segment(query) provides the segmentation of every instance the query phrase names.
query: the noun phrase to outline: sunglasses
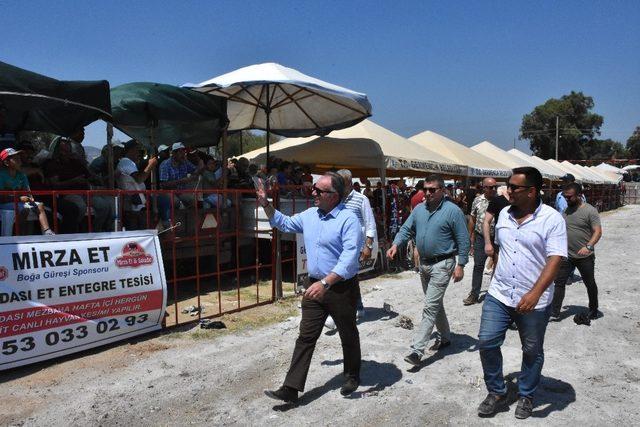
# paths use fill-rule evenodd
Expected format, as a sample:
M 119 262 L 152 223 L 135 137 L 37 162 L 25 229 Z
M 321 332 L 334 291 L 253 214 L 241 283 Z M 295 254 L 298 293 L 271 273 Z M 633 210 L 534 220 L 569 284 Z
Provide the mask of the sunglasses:
M 522 185 L 510 184 L 510 182 L 507 186 L 512 192 L 516 191 L 519 188 L 531 188 L 534 186 L 528 185 Z
M 494 190 L 498 187 L 496 186 L 484 186 L 483 188 L 485 189 Z
M 423 188 L 424 192 L 427 193 L 433 194 L 442 189 L 438 188 Z
M 324 193 L 331 194 L 331 193 L 335 193 L 335 191 L 327 190 L 322 190 L 316 187 L 316 185 L 313 185 L 312 187 L 312 191 L 318 193 L 316 194 L 321 195 Z

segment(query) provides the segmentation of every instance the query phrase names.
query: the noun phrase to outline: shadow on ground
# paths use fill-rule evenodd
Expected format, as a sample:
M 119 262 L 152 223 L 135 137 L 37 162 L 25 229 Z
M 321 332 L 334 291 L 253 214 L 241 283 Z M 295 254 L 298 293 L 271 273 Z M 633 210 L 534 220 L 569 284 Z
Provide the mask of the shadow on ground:
M 534 398 L 534 406 L 532 414 L 532 418 L 545 418 L 554 412 L 561 412 L 571 404 L 576 401 L 576 392 L 572 385 L 559 379 L 545 376 L 542 376 Z M 505 376 L 509 395 L 508 406 L 497 412 L 508 412 L 513 405 L 517 402 L 518 396 L 518 390 L 517 379 L 520 373 L 516 371 Z
M 375 361 L 363 360 L 361 368 L 361 378 L 359 390 L 344 398 L 351 399 L 363 398 L 368 395 L 377 393 L 398 382 L 402 377 L 402 372 L 397 366 L 391 363 L 380 363 Z M 338 390 L 344 384 L 344 378 L 342 374 L 338 374 L 322 385 L 309 390 L 301 395 L 297 404 L 285 404 L 273 406 L 273 409 L 277 411 L 286 411 L 296 407 L 305 406 L 311 403 L 329 392 Z M 324 361 L 320 364 L 331 366 L 341 364 L 343 360 Z
M 466 334 L 461 334 L 451 333 L 451 345 L 435 352 L 422 361 L 421 365 L 410 368 L 408 371 L 414 373 L 419 371 L 423 368 L 432 364 L 444 358 L 445 356 L 452 355 L 464 352 L 472 352 L 477 350 L 477 339 Z

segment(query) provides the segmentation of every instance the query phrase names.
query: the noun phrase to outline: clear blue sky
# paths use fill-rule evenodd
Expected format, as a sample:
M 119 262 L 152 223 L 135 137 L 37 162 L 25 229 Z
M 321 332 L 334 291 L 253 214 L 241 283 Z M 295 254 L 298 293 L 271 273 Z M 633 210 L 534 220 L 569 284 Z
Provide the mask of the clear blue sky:
M 476 1 L 453 2 L 405 1 L 253 1 L 20 1 L 0 0 L 0 60 L 60 79 L 108 79 L 113 86 L 137 80 L 177 84 L 199 82 L 246 65 L 274 61 L 309 75 L 368 94 L 373 106 L 373 120 L 405 137 L 429 129 L 470 146 L 486 139 L 504 148 L 512 147 L 523 115 L 550 97 L 558 97 L 576 89 L 595 99 L 595 111 L 605 117 L 602 136 L 625 142 L 640 121 L 640 1 Z M 99 146 L 106 142 L 102 126 L 92 125 L 87 133 L 88 144 Z M 528 150 L 528 143 L 517 141 L 518 148 Z

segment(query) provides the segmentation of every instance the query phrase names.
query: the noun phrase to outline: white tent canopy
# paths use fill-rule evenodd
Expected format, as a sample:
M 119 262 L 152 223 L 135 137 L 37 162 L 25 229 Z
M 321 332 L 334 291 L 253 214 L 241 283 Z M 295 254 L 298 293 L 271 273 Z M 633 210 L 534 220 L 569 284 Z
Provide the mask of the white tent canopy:
M 585 175 L 583 172 L 578 169 L 572 167 L 571 163 L 563 163 L 559 162 L 554 159 L 547 159 L 546 162 L 554 166 L 563 170 L 567 173 L 574 175 L 576 181 L 585 184 L 595 184 L 594 180 L 590 177 Z
M 619 168 L 604 162 L 594 167 L 602 171 L 617 173 L 622 174 L 625 172 L 620 168 Z
M 533 167 L 538 167 L 533 162 L 525 158 L 519 157 L 500 148 L 488 141 L 484 141 L 471 147 L 472 150 L 491 158 L 507 166 L 512 169 L 518 167 L 528 166 Z M 558 180 L 560 176 L 545 170 L 540 170 L 545 179 Z
M 514 148 L 509 150 L 508 153 L 520 158 L 527 160 L 533 164 L 543 175 L 560 177 L 564 176 L 568 172 L 563 168 L 561 168 L 551 165 L 537 156 L 531 156 L 525 153 Z
M 409 138 L 424 147 L 439 153 L 447 158 L 450 162 L 469 166 L 468 175 L 474 177 L 508 177 L 510 174 L 510 168 L 499 162 L 483 155 L 457 142 L 431 131 L 425 131 Z
M 587 167 L 587 169 L 591 171 L 593 173 L 595 173 L 600 176 L 606 181 L 611 184 L 615 184 L 622 180 L 622 176 L 616 173 L 599 169 L 593 166 Z
M 354 176 L 379 176 L 383 178 L 388 175 L 401 176 L 408 171 L 427 173 L 437 173 L 450 176 L 464 176 L 467 172 L 466 166 L 453 164 L 445 157 L 421 146 L 369 120 L 365 120 L 350 128 L 334 131 L 324 137 L 288 138 L 271 145 L 271 154 L 284 160 L 316 165 L 316 169 L 325 170 L 336 168 L 347 168 L 352 170 Z M 266 156 L 266 149 L 262 148 L 242 155 L 255 163 L 264 163 Z

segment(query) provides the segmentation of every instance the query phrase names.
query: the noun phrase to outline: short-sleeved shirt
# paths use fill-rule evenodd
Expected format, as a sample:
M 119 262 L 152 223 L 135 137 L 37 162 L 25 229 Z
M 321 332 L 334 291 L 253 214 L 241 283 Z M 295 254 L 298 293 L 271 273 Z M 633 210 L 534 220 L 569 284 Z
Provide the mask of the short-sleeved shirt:
M 522 223 L 518 224 L 512 213 L 512 208 L 504 208 L 496 225 L 496 241 L 500 246 L 500 254 L 493 278 L 488 291 L 490 295 L 509 307 L 516 307 L 523 296 L 533 288 L 547 262 L 547 258 L 551 256 L 567 257 L 567 237 L 566 226 L 561 214 L 550 206 L 540 203 L 534 213 Z M 539 300 L 536 309 L 546 308 L 552 301 L 554 288 L 553 282 L 545 291 Z
M 587 203 L 583 203 L 578 207 L 567 207 L 563 214 L 566 222 L 568 241 L 568 254 L 570 258 L 583 258 L 587 256 L 578 255 L 578 251 L 586 245 L 593 235 L 593 228 L 601 225 L 600 217 L 596 208 Z
M 500 213 L 504 208 L 510 205 L 510 201 L 501 195 L 499 196 L 493 197 L 490 201 L 486 211 L 494 216 L 494 224 L 498 224 L 497 223 L 499 219 Z
M 193 173 L 197 167 L 187 160 L 175 165 L 170 157 L 161 163 L 159 171 L 159 180 L 162 182 L 168 182 L 186 178 L 188 174 Z M 188 188 L 189 184 L 185 183 L 175 187 L 178 189 L 183 189 Z
M 489 200 L 482 194 L 473 199 L 470 215 L 475 218 L 474 231 L 481 236 L 483 232 L 482 227 L 487 209 L 489 205 Z M 491 228 L 491 234 L 493 234 L 494 227 L 492 223 Z
M 7 169 L 0 169 L 0 191 L 23 190 L 29 189 L 29 183 L 26 175 L 22 171 L 17 171 L 15 176 L 13 178 Z
M 415 195 L 413 195 L 410 202 L 411 204 L 411 210 L 415 209 L 415 207 L 424 201 L 425 195 L 423 190 L 418 190 Z

